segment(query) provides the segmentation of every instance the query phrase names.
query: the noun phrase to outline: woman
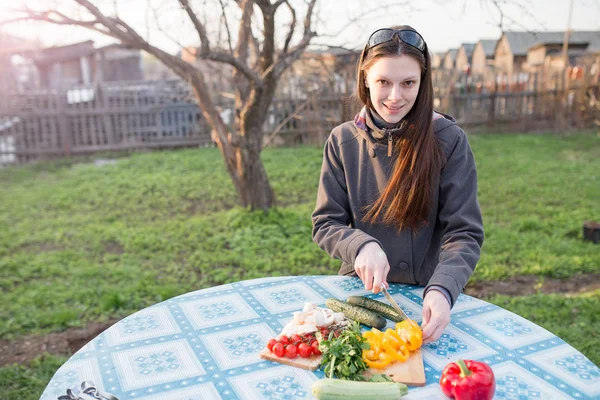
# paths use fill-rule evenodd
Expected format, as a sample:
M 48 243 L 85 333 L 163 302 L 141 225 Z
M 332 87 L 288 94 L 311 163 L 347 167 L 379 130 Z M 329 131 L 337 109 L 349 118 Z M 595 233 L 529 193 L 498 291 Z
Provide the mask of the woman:
M 389 282 L 425 285 L 423 305 L 423 334 L 425 343 L 437 340 L 450 321 L 450 310 L 466 284 L 478 261 L 484 236 L 481 214 L 477 198 L 477 176 L 473 156 L 465 134 L 452 117 L 434 112 L 430 56 L 423 38 L 410 26 L 378 29 L 370 37 L 362 52 L 357 69 L 357 90 L 364 107 L 354 119 L 335 128 L 326 142 L 316 206 L 312 216 L 314 241 L 331 256 L 343 260 L 339 274 L 359 276 L 366 288 L 376 293 Z

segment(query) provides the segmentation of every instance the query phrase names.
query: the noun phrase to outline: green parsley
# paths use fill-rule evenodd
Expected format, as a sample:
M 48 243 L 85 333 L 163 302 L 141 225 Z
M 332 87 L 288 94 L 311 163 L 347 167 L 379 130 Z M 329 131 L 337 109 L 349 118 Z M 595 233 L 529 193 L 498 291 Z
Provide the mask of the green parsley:
M 335 337 L 334 332 L 330 332 L 327 340 L 320 341 L 319 349 L 323 354 L 321 365 L 326 375 L 330 378 L 334 376 L 339 379 L 352 380 L 365 380 L 362 374 L 368 367 L 362 359 L 362 349 L 368 350 L 370 347 L 360 330 L 360 325 L 354 321 L 340 333 L 338 337 Z

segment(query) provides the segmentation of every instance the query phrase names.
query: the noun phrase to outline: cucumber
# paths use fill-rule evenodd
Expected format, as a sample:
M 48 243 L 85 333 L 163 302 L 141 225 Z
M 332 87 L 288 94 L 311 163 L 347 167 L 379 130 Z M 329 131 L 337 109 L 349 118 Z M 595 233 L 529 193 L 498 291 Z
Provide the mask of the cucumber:
M 408 393 L 408 389 L 406 385 L 396 382 L 364 382 L 325 378 L 315 381 L 312 386 L 312 393 L 315 398 L 319 400 L 367 400 L 371 399 L 384 400 L 395 400 L 400 398 Z
M 365 325 L 379 329 L 383 329 L 387 324 L 385 319 L 376 313 L 365 308 L 344 302 L 334 298 L 326 299 L 326 306 L 330 309 L 336 312 L 343 312 L 347 318 L 354 320 Z
M 349 296 L 346 301 L 351 304 L 357 305 L 365 308 L 383 316 L 384 317 L 391 320 L 395 322 L 399 322 L 403 320 L 403 319 L 393 307 L 389 305 L 373 299 L 367 297 L 361 296 Z

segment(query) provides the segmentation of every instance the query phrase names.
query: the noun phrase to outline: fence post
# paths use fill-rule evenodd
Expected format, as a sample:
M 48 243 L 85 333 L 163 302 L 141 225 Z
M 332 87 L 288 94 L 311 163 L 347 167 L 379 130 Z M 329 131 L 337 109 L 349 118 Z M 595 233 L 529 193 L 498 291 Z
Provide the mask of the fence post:
M 495 113 L 496 99 L 498 87 L 497 76 L 494 79 L 494 89 L 490 95 L 490 102 L 488 112 L 488 121 L 487 123 L 490 128 L 494 126 L 495 117 Z
M 69 122 L 66 107 L 67 109 L 67 91 L 62 89 L 62 87 L 57 90 L 58 121 L 63 149 L 63 153 L 66 157 L 71 155 L 71 135 Z

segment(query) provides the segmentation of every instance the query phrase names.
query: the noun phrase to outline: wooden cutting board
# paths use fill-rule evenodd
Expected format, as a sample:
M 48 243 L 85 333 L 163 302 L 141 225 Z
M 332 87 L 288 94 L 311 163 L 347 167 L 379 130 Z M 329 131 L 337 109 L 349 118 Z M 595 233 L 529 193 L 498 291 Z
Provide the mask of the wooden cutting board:
M 260 358 L 267 360 L 274 361 L 283 364 L 304 369 L 313 371 L 317 369 L 321 362 L 322 356 L 316 356 L 314 355 L 308 358 L 303 358 L 299 356 L 293 359 L 285 357 L 279 357 L 265 348 L 260 354 Z
M 371 368 L 364 373 L 368 377 L 374 374 L 386 374 L 392 378 L 395 382 L 399 382 L 413 386 L 424 386 L 426 383 L 424 368 L 421 351 L 420 349 L 410 355 L 407 361 L 403 363 L 394 363 L 383 369 L 379 369 Z M 304 358 L 298 357 L 291 359 L 284 357 L 278 357 L 265 348 L 259 356 L 263 359 L 273 361 L 287 365 L 313 371 L 319 367 L 322 356 L 313 356 L 309 358 Z
M 373 374 L 386 374 L 394 381 L 403 383 L 412 386 L 424 386 L 426 382 L 423 360 L 421 350 L 419 349 L 411 354 L 409 358 L 406 362 L 402 363 L 397 362 L 390 365 L 383 369 L 370 368 L 365 373 L 366 376 L 370 376 Z

